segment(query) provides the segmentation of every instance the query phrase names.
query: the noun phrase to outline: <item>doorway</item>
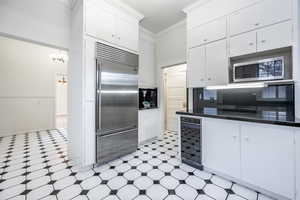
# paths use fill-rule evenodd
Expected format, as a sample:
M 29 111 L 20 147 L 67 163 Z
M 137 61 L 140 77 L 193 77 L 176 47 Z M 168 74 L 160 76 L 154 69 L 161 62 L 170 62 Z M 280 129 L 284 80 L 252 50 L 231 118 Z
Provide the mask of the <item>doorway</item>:
M 175 66 L 169 67 L 164 69 L 163 73 L 164 77 L 164 81 L 165 107 L 165 129 L 169 131 L 177 131 L 178 127 L 178 124 L 176 115 L 176 111 L 185 110 L 186 110 L 187 104 L 186 80 L 186 64 L 181 64 Z

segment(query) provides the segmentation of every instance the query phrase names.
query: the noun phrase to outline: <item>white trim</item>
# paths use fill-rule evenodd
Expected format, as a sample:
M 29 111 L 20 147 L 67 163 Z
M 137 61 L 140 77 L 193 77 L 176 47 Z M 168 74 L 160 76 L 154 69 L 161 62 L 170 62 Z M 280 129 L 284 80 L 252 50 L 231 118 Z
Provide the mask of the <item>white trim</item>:
M 200 0 L 196 2 L 189 5 L 183 9 L 181 10 L 185 13 L 188 13 L 194 9 L 202 6 L 210 2 L 211 1 L 213 0 Z
M 141 20 L 144 18 L 144 15 L 139 12 L 128 5 L 120 0 L 105 0 L 105 2 L 109 3 L 109 4 L 121 9 L 132 15 L 137 19 L 140 21 Z
M 139 29 L 140 39 L 146 40 L 150 42 L 155 43 L 155 34 L 152 32 L 140 26 Z

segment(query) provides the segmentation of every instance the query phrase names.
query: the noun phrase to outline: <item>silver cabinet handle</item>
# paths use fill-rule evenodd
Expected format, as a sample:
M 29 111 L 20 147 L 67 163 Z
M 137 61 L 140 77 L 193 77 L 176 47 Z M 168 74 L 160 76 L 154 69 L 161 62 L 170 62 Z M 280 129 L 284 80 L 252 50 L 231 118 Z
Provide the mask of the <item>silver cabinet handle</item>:
M 211 78 L 208 78 L 208 80 L 211 80 Z
M 249 46 L 253 46 L 254 44 L 255 43 L 251 42 L 250 41 Z
M 202 41 L 206 42 L 209 40 L 205 39 Z
M 260 25 L 260 23 L 256 23 L 253 25 L 258 26 Z
M 234 138 L 232 139 L 237 139 L 237 136 L 235 135 L 231 136 Z
M 261 43 L 266 43 L 266 40 L 262 40 Z

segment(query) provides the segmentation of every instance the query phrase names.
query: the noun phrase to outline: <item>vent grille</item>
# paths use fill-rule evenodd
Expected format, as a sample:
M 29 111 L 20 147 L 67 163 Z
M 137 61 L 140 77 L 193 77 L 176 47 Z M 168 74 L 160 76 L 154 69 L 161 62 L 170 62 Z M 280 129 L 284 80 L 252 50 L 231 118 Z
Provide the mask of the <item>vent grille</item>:
M 108 61 L 115 62 L 123 64 L 130 65 L 128 66 L 138 67 L 138 55 L 132 53 L 116 48 L 100 43 L 98 43 L 97 41 L 96 46 L 97 59 L 103 59 Z

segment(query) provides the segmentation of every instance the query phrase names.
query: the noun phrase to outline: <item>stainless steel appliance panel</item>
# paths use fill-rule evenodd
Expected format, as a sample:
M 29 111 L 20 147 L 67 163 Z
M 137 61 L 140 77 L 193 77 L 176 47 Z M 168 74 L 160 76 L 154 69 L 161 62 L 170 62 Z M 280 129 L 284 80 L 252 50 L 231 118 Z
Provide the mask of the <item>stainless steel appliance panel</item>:
M 97 146 L 96 155 L 97 163 L 104 163 L 115 159 L 121 156 L 135 151 L 138 143 L 138 93 L 138 55 L 133 54 L 122 50 L 99 43 L 97 43 L 97 51 L 96 104 L 96 116 Z

